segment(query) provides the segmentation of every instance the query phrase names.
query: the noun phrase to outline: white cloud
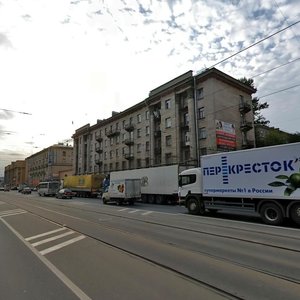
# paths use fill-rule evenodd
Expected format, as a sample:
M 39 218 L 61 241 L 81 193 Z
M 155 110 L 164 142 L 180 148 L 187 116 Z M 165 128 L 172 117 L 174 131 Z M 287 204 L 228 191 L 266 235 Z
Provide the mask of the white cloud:
M 120 0 L 112 1 L 22 0 L 10 1 L 2 1 L 0 13 L 0 64 L 1 108 L 30 113 L 33 115 L 14 113 L 12 119 L 4 118 L 5 114 L 1 110 L 0 121 L 1 146 L 0 151 L 1 161 L 7 164 L 21 153 L 23 158 L 58 141 L 69 138 L 78 128 L 88 123 L 95 124 L 96 120 L 110 117 L 112 111 L 121 111 L 145 99 L 150 90 L 191 69 L 197 71 L 210 66 L 268 35 L 300 19 L 300 2 L 295 0 L 277 0 L 275 6 L 273 0 L 259 1 L 218 0 L 210 1 L 185 0 L 181 1 Z M 217 67 L 236 78 L 250 77 L 299 57 L 299 24 L 236 56 Z M 299 131 L 297 117 L 300 112 L 297 88 L 262 99 L 271 105 L 263 113 L 272 125 L 291 132 Z M 300 82 L 299 61 L 254 78 L 260 96 Z M 4 169 L 0 165 L 0 176 Z

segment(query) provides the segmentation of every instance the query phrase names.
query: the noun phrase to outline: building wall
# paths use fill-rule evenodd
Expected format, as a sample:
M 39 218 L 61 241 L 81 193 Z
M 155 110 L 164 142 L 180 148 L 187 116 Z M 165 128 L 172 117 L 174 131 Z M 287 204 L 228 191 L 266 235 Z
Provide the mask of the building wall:
M 9 165 L 5 167 L 4 180 L 4 182 L 12 187 L 18 186 L 26 181 L 26 174 L 25 176 L 26 165 L 24 160 L 19 160 L 14 162 L 13 162 Z
M 40 181 L 49 180 L 54 180 L 63 179 L 59 177 L 62 176 L 61 171 L 68 172 L 73 169 L 73 147 L 61 145 L 53 145 L 27 158 L 26 157 L 27 172 L 26 177 L 27 175 L 26 182 L 31 186 L 36 186 Z
M 76 130 L 73 136 L 74 142 L 74 170 L 76 174 L 95 173 L 107 173 L 111 171 L 169 164 L 182 164 L 196 167 L 199 163 L 201 154 L 207 154 L 219 151 L 216 144 L 216 120 L 232 124 L 235 128 L 236 138 L 236 149 L 253 147 L 255 139 L 253 127 L 253 114 L 251 108 L 251 95 L 254 91 L 252 88 L 245 86 L 233 78 L 215 69 L 213 69 L 193 77 L 190 71 L 178 77 L 150 92 L 148 98 L 134 106 L 120 113 L 113 113 L 110 118 L 103 120 L 98 120 L 96 124 L 92 126 L 88 124 Z M 241 102 L 250 104 L 250 110 L 241 110 Z M 202 118 L 199 118 L 199 111 L 202 107 Z M 248 127 L 240 127 L 247 121 Z

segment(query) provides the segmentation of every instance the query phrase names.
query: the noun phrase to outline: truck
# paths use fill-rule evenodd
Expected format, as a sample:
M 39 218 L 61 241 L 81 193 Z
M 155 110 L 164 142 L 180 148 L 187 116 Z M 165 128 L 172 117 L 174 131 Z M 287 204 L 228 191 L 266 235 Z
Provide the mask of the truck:
M 120 205 L 126 203 L 132 205 L 133 205 L 135 201 L 140 200 L 141 196 L 141 183 L 140 179 L 117 179 L 113 178 L 113 174 L 110 175 L 110 180 L 108 188 L 104 192 L 102 195 L 103 204 L 107 204 L 109 202 L 114 202 L 118 205 Z
M 178 180 L 179 172 L 185 169 L 185 166 L 173 165 L 166 165 L 168 166 L 163 166 L 143 168 L 127 170 L 120 171 L 116 171 L 111 173 L 112 178 L 117 179 L 128 178 L 139 178 L 141 182 L 141 201 L 145 203 L 149 203 L 154 204 L 154 203 L 161 204 L 169 203 L 174 204 L 178 202 Z
M 63 188 L 68 188 L 73 192 L 79 197 L 89 197 L 96 198 L 99 194 L 101 192 L 102 184 L 104 177 L 104 175 L 100 174 L 89 174 L 85 175 L 76 175 L 66 176 L 63 180 Z
M 259 214 L 264 223 L 274 225 L 279 225 L 283 223 L 284 219 L 289 218 L 293 220 L 296 224 L 300 225 L 300 143 L 288 144 L 228 152 L 206 155 L 201 157 L 201 167 L 187 170 L 180 173 L 179 178 L 179 203 L 185 205 L 190 214 L 198 214 L 202 215 L 208 212 L 214 213 L 220 210 L 234 210 L 237 212 L 254 212 Z

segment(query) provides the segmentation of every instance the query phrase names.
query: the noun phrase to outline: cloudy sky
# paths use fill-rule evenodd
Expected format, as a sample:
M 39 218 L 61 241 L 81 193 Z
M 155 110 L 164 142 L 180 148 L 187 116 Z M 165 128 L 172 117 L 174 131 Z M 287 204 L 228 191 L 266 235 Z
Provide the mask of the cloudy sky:
M 300 0 L 294 0 L 120 0 L 0 0 L 0 176 L 3 176 L 5 166 L 18 159 L 22 159 L 51 145 L 70 139 L 76 129 L 88 123 L 95 124 L 96 120 L 110 117 L 112 111 L 121 111 L 141 101 L 148 96 L 149 91 L 190 69 L 196 73 L 215 64 L 249 46 L 287 27 L 291 27 L 217 65 L 218 69 L 236 78 L 253 78 L 258 91 L 256 95 L 271 106 L 262 113 L 270 121 L 270 125 L 292 133 L 300 131 L 300 22 Z

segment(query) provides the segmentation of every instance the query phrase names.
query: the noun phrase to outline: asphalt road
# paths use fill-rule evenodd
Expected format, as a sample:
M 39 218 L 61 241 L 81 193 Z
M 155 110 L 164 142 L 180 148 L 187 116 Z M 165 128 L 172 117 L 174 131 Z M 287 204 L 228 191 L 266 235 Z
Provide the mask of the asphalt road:
M 225 218 L 189 216 L 184 207 L 138 204 L 130 206 L 103 205 L 99 199 L 79 199 L 64 200 L 47 197 L 40 197 L 36 194 L 24 195 L 13 191 L 0 193 L 0 250 L 1 276 L 0 287 L 1 299 L 188 299 L 299 299 L 300 291 L 300 228 L 264 226 L 256 217 L 238 217 L 232 216 Z

